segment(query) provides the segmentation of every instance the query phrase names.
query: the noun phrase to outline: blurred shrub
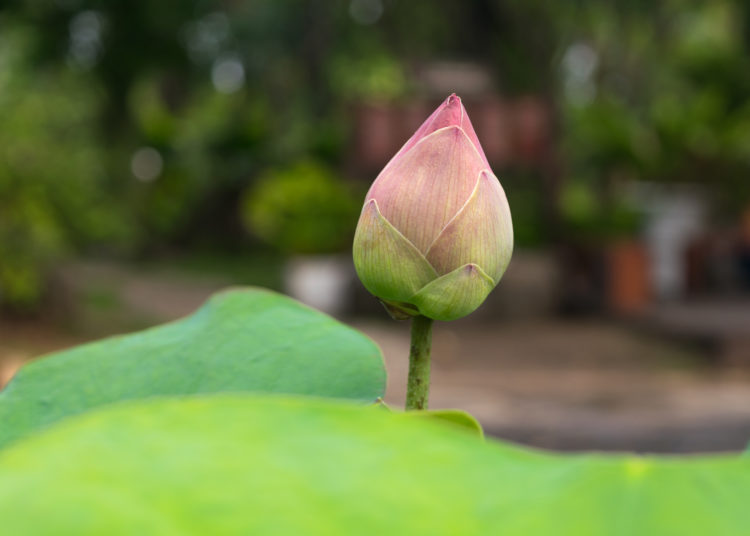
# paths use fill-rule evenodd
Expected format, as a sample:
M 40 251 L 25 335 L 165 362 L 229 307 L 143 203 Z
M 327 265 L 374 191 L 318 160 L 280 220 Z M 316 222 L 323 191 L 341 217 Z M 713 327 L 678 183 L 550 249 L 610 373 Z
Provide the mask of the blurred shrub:
M 349 248 L 361 206 L 360 197 L 354 194 L 351 187 L 327 168 L 314 162 L 301 162 L 282 169 L 268 172 L 260 177 L 255 185 L 247 190 L 243 203 L 243 218 L 249 230 L 265 241 L 288 253 L 312 254 L 338 252 Z

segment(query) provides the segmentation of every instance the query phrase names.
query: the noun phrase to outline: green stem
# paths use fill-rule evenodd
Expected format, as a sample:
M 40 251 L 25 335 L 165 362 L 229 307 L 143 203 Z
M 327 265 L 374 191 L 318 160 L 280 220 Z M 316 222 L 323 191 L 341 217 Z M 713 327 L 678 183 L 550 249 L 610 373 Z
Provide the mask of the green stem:
M 409 370 L 407 387 L 406 410 L 427 410 L 430 384 L 430 359 L 432 328 L 433 320 L 424 316 L 415 316 L 412 321 Z

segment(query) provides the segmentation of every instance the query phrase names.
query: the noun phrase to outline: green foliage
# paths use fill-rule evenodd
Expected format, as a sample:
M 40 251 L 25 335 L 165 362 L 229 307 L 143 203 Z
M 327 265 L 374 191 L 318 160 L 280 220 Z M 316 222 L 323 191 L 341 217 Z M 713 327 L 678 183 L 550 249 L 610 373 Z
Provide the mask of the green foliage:
M 632 236 L 640 229 L 641 218 L 635 207 L 616 196 L 607 203 L 602 203 L 600 198 L 595 195 L 591 182 L 575 181 L 567 183 L 561 194 L 561 212 L 570 230 L 579 238 L 598 240 Z
M 371 100 L 392 100 L 403 96 L 406 92 L 407 80 L 401 64 L 396 59 L 383 55 L 374 57 L 356 58 L 344 56 L 332 61 L 331 74 L 333 82 L 333 89 L 344 98 Z
M 138 78 L 128 96 L 128 106 L 136 130 L 135 139 L 122 142 L 120 162 L 129 160 L 139 146 L 154 147 L 163 158 L 163 168 L 160 174 L 149 181 L 136 181 L 127 169 L 117 166 L 112 170 L 138 224 L 139 242 L 144 247 L 179 241 L 193 245 L 203 242 L 218 243 L 217 236 L 231 235 L 239 220 L 235 197 L 263 161 L 262 153 L 271 153 L 267 136 L 269 110 L 264 99 L 252 91 L 239 90 L 232 94 L 224 94 L 198 83 L 191 92 L 174 96 L 170 78 L 151 75 Z M 231 191 L 231 207 L 224 206 Z
M 386 411 L 309 399 L 258 398 L 250 396 L 224 395 L 208 397 L 147 401 L 104 409 L 67 422 L 0 452 L 0 518 L 7 533 L 44 535 L 129 534 L 266 534 L 293 535 L 384 534 L 570 536 L 603 535 L 738 535 L 750 524 L 750 458 L 735 456 L 683 458 L 583 455 L 547 455 L 495 442 L 484 442 L 451 427 Z
M 28 28 L 0 24 L 0 63 L 3 67 L 0 77 L 0 116 L 2 120 L 0 131 L 0 305 L 17 309 L 32 309 L 43 296 L 49 266 L 72 246 L 103 242 L 114 237 L 127 237 L 127 231 L 103 185 L 103 163 L 95 132 L 96 107 L 99 97 L 90 80 L 60 66 L 33 70 L 28 67 L 32 35 Z
M 217 294 L 194 314 L 182 320 L 134 334 L 102 340 L 45 357 L 26 365 L 0 394 L 0 447 L 61 419 L 113 402 L 162 395 L 179 395 L 233 391 L 252 391 L 314 395 L 371 402 L 383 394 L 385 378 L 381 354 L 374 342 L 359 333 L 320 313 L 278 294 L 258 289 L 238 289 Z
M 243 216 L 248 229 L 267 242 L 286 252 L 297 253 L 325 253 L 343 251 L 350 247 L 360 207 L 360 198 L 354 194 L 351 187 L 325 167 L 311 162 L 302 162 L 279 170 L 266 173 L 245 195 L 243 205 Z
M 559 26 L 566 39 L 561 43 L 563 114 L 565 133 L 564 146 L 569 157 L 570 181 L 588 185 L 593 190 L 604 215 L 612 210 L 613 187 L 618 181 L 631 179 L 702 184 L 712 191 L 724 217 L 743 211 L 750 200 L 750 187 L 745 179 L 750 171 L 750 98 L 750 54 L 742 21 L 748 18 L 748 5 L 728 0 L 701 3 L 667 2 L 658 4 L 588 3 L 569 11 L 577 16 L 562 18 Z

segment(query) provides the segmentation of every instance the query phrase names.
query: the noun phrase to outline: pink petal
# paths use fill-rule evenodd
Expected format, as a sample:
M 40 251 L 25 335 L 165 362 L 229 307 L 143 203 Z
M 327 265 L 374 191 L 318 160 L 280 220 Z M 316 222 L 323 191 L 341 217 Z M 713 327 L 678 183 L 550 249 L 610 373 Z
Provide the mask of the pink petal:
M 440 129 L 450 126 L 460 126 L 465 132 L 488 168 L 490 167 L 467 113 L 458 95 L 452 94 L 431 114 L 391 160 L 386 168 L 415 145 L 422 139 Z
M 484 152 L 481 146 L 472 124 L 467 113 L 465 109 L 462 104 L 461 108 L 463 112 L 461 126 L 465 132 L 476 148 L 487 168 L 489 169 L 491 168 L 488 162 Z
M 475 189 L 467 203 L 439 235 L 426 254 L 427 259 L 439 274 L 446 274 L 464 265 L 471 263 L 478 265 L 496 284 L 504 272 L 510 260 L 513 246 L 513 232 L 509 206 L 504 192 L 498 180 L 489 171 L 481 171 Z
M 424 254 L 448 222 L 454 217 L 470 196 L 476 184 L 478 173 L 487 166 L 464 131 L 460 127 L 452 126 L 437 131 L 424 138 L 382 171 L 367 194 L 366 200 L 375 199 L 383 216 Z

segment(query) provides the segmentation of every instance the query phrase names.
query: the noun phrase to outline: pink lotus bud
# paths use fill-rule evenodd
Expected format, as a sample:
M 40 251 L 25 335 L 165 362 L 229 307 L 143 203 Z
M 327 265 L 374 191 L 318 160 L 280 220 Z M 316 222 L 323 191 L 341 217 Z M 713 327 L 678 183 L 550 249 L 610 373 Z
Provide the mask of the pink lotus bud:
M 459 97 L 454 94 L 449 97 L 423 124 L 379 174 L 368 192 L 355 235 L 353 248 L 355 268 L 365 287 L 382 301 L 395 318 L 420 314 L 438 320 L 453 320 L 469 314 L 479 306 L 499 281 L 509 263 L 513 246 L 512 222 L 505 193 L 490 167 Z

